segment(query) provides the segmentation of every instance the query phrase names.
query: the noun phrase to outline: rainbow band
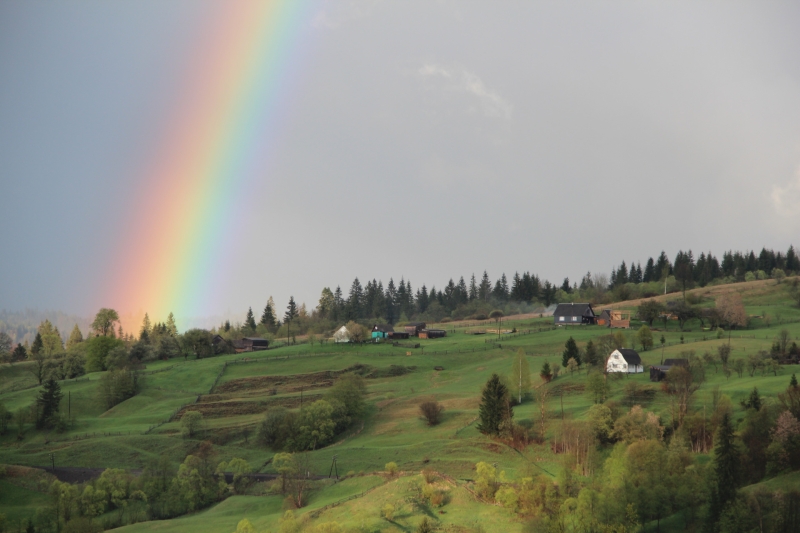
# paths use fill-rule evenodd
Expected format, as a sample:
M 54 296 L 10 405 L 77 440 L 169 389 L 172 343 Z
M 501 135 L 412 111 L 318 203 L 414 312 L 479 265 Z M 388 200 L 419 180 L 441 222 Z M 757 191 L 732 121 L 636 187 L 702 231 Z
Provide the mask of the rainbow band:
M 310 2 L 284 0 L 262 1 L 236 1 L 215 3 L 219 12 L 212 14 L 211 38 L 206 41 L 185 87 L 185 98 L 164 144 L 164 152 L 147 174 L 126 244 L 126 252 L 115 269 L 112 303 L 123 312 L 148 312 L 152 320 L 164 320 L 170 311 L 179 319 L 211 312 L 215 282 L 222 273 L 226 256 L 225 237 L 234 229 L 238 203 L 244 200 L 246 191 L 261 179 L 266 179 L 266 166 L 274 144 L 277 116 L 280 111 L 287 70 L 291 65 L 302 27 L 308 19 Z

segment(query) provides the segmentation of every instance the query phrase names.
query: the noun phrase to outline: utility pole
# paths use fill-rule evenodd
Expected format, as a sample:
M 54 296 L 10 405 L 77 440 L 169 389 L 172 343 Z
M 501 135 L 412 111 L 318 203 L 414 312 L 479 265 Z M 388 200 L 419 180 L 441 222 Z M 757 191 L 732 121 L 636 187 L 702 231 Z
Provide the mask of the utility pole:
M 329 479 L 334 471 L 335 471 L 337 480 L 339 479 L 337 461 L 338 455 L 334 455 L 332 458 L 332 464 L 329 473 Z

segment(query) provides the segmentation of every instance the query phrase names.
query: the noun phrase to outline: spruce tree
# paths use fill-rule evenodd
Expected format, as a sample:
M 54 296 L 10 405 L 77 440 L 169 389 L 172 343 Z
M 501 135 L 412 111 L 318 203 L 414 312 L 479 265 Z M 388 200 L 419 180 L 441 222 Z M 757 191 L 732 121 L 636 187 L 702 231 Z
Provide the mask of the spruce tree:
M 147 313 L 145 313 L 140 331 L 140 339 L 145 341 L 149 341 L 149 338 L 152 332 L 152 326 L 151 322 Z
M 246 316 L 245 323 L 245 327 L 254 332 L 256 328 L 256 324 L 252 310 L 252 308 L 250 307 Z
M 177 337 L 178 331 L 174 316 L 172 312 L 170 312 L 167 319 L 166 326 L 167 334 L 173 337 Z
M 44 388 L 40 391 L 36 401 L 38 410 L 37 428 L 50 427 L 53 417 L 58 414 L 61 400 L 63 396 L 61 392 L 60 387 L 57 381 L 51 377 L 44 384 Z
M 482 399 L 479 409 L 479 422 L 477 429 L 482 433 L 488 435 L 495 435 L 499 434 L 500 426 L 507 417 L 512 417 L 514 412 L 509 409 L 508 389 L 501 381 L 497 374 L 492 374 L 485 386 L 482 393 Z
M 68 349 L 73 346 L 84 341 L 83 336 L 81 330 L 76 323 L 69 337 L 66 345 Z
M 576 343 L 571 336 L 565 343 L 565 349 L 562 355 L 562 367 L 567 368 L 569 360 L 573 357 L 580 366 L 581 363 L 579 351 Z
M 714 452 L 714 468 L 716 485 L 712 487 L 712 491 L 707 520 L 706 531 L 710 533 L 717 531 L 719 518 L 726 506 L 735 499 L 739 476 L 739 458 L 735 446 L 733 429 L 728 413 L 723 416 L 715 441 L 716 445 Z
M 284 322 L 287 326 L 287 344 L 289 344 L 290 331 L 291 325 L 292 320 L 298 316 L 296 303 L 291 295 L 284 318 Z
M 269 328 L 273 328 L 275 326 L 276 318 L 272 305 L 270 301 L 268 301 L 265 307 L 261 317 L 260 323 L 264 325 Z
M 794 373 L 793 372 L 790 382 L 790 386 L 793 388 L 797 388 L 798 386 L 798 382 Z
M 43 343 L 41 335 L 38 331 L 31 346 L 30 351 L 32 354 L 37 355 L 42 351 L 43 347 Z
M 12 357 L 11 358 L 12 362 L 15 361 L 23 361 L 27 359 L 27 351 L 24 346 L 18 343 L 17 346 L 12 353 Z

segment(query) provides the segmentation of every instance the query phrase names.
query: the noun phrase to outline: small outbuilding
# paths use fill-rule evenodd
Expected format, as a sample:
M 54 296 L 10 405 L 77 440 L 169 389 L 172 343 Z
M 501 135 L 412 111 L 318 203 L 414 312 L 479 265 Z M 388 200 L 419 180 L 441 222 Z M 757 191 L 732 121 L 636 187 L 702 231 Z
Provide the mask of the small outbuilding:
M 554 321 L 554 325 L 590 325 L 596 323 L 596 316 L 590 303 L 563 303 L 558 305 L 553 313 Z
M 426 322 L 408 322 L 404 327 L 405 331 L 411 336 L 419 336 L 419 333 L 426 328 Z
M 665 359 L 662 365 L 652 365 L 650 368 L 650 381 L 659 382 L 666 378 L 666 376 L 670 369 L 676 366 L 680 366 L 686 368 L 690 367 L 687 359 L 682 359 L 678 358 L 676 359 Z
M 333 334 L 333 339 L 335 343 L 350 343 L 350 333 L 345 326 L 344 325 Z
M 439 329 L 424 329 L 419 332 L 419 338 L 424 339 L 429 339 L 442 338 L 446 336 L 446 331 Z
M 259 351 L 268 349 L 269 342 L 267 339 L 252 337 L 242 338 L 236 345 L 236 352 L 248 352 Z
M 643 373 L 643 367 L 640 355 L 635 350 L 622 348 L 613 351 L 609 356 L 607 362 L 607 372 L 624 373 Z
M 408 339 L 410 335 L 407 331 L 394 331 L 387 334 L 387 337 L 392 339 L 395 340 Z
M 375 324 L 372 329 L 372 339 L 384 339 L 388 337 L 394 330 L 392 326 L 387 324 Z

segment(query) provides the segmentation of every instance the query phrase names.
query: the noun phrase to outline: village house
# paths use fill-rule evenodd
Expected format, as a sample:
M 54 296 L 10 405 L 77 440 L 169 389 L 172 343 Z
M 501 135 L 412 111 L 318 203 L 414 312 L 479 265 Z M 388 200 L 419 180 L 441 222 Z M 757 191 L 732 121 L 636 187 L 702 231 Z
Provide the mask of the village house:
M 563 303 L 558 305 L 553 313 L 554 321 L 554 325 L 571 325 L 594 324 L 596 320 L 596 316 L 590 303 Z
M 643 367 L 640 355 L 635 350 L 629 349 L 621 348 L 613 351 L 609 356 L 607 362 L 607 372 L 624 373 L 643 373 Z
M 393 326 L 386 324 L 375 324 L 372 329 L 372 339 L 384 339 L 388 337 L 390 333 L 394 332 Z
M 335 343 L 350 343 L 350 333 L 345 326 L 344 325 L 333 334 L 333 339 Z

